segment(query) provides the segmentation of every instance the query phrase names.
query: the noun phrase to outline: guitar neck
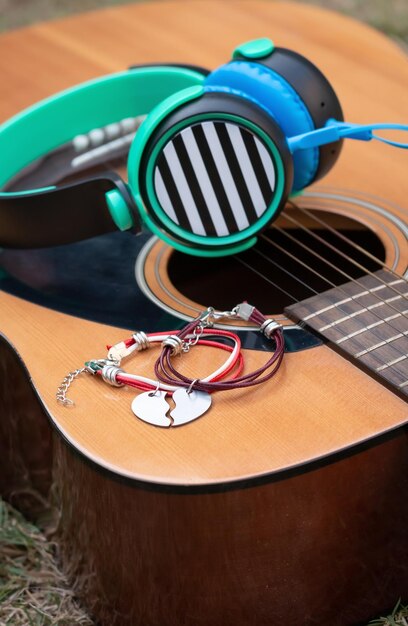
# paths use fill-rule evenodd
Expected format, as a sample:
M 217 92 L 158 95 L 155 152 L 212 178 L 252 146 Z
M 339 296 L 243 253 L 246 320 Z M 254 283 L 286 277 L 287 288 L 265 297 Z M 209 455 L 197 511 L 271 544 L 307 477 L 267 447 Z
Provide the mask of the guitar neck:
M 355 363 L 380 380 L 395 392 L 404 397 L 408 395 L 408 281 L 386 270 L 381 270 L 332 289 L 286 308 L 285 313 L 297 322 L 308 326 L 329 341 L 333 347 Z

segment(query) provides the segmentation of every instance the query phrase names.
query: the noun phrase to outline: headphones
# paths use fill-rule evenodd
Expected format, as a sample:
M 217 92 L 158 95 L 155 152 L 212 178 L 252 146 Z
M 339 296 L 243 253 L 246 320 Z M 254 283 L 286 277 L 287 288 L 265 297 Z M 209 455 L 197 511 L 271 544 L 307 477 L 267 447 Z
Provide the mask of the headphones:
M 62 92 L 27 109 L 0 126 L 0 246 L 18 248 L 44 247 L 70 243 L 117 230 L 132 230 L 137 233 L 145 226 L 173 247 L 189 254 L 211 257 L 233 254 L 253 246 L 257 235 L 279 215 L 289 195 L 297 193 L 329 172 L 339 157 L 344 137 L 366 141 L 374 138 L 405 149 L 408 145 L 387 140 L 372 133 L 378 128 L 408 130 L 408 126 L 396 124 L 355 125 L 344 122 L 340 103 L 331 85 L 315 65 L 296 52 L 275 46 L 271 40 L 264 38 L 242 44 L 234 50 L 231 61 L 211 72 L 192 65 L 143 65 L 87 82 Z M 56 182 L 99 163 L 108 161 L 128 152 L 128 184 L 112 171 L 57 186 Z

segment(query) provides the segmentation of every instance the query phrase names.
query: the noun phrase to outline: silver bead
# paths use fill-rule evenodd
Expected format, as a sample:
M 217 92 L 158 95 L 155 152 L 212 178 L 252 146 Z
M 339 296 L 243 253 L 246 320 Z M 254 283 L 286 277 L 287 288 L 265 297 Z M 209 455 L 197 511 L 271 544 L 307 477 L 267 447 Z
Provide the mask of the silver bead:
M 183 349 L 184 343 L 178 336 L 174 335 L 169 335 L 162 343 L 163 346 L 169 346 L 171 349 L 171 355 L 173 356 L 177 355 L 181 353 Z
M 266 319 L 262 324 L 260 328 L 260 331 L 268 338 L 270 338 L 273 332 L 278 329 L 282 326 L 274 320 L 272 319 Z
M 116 379 L 117 374 L 125 372 L 118 367 L 113 365 L 106 365 L 102 368 L 102 372 L 101 374 L 104 381 L 115 387 L 119 387 L 124 385 L 124 383 L 118 382 Z
M 150 344 L 149 339 L 146 334 L 142 331 L 136 331 L 132 336 L 135 342 L 136 347 L 136 351 L 141 351 L 150 347 Z

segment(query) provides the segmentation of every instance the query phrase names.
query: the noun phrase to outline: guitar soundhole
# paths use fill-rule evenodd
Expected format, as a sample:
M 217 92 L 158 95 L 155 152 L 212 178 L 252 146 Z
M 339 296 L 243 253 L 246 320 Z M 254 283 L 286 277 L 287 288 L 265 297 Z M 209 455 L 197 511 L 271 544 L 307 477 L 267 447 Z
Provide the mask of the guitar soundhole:
M 174 252 L 170 258 L 168 268 L 169 278 L 177 290 L 191 300 L 224 309 L 244 299 L 255 303 L 266 312 L 281 312 L 287 306 L 364 275 L 369 271 L 377 271 L 381 265 L 373 259 L 383 262 L 385 258 L 384 246 L 374 232 L 355 220 L 323 211 L 309 211 L 321 221 L 317 222 L 302 212 L 295 210 L 289 213 L 296 223 L 283 216 L 259 238 L 255 247 L 236 256 L 213 259 L 205 259 L 190 256 L 187 263 L 185 254 Z M 322 227 L 323 221 L 328 227 Z

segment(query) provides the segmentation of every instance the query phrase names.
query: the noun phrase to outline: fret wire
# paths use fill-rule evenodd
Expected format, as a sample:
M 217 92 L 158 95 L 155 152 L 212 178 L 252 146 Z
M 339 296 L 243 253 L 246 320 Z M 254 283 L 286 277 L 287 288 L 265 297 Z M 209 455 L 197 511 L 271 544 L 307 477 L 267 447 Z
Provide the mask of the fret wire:
M 332 267 L 337 271 L 344 274 L 326 259 L 307 247 L 306 245 L 299 241 L 285 230 L 274 225 L 273 230 L 279 230 L 287 237 L 292 240 L 297 244 L 313 254 L 321 260 Z M 350 300 L 354 300 L 355 297 L 346 292 L 341 286 L 337 286 L 328 279 L 322 276 L 321 276 L 327 283 L 332 285 L 335 288 L 343 292 Z M 339 305 L 339 303 L 335 303 L 334 306 L 346 314 L 347 319 L 350 319 L 350 315 L 343 309 Z M 261 236 L 268 241 L 271 245 L 275 245 L 275 243 L 265 235 Z M 403 354 L 398 348 L 394 346 L 394 349 L 398 351 L 401 355 Z M 372 331 L 372 334 L 379 339 L 381 338 Z M 367 307 L 362 306 L 361 309 L 368 311 Z M 284 248 L 281 248 L 284 253 L 289 254 Z M 382 321 L 382 318 L 374 313 L 377 318 Z M 303 265 L 304 263 L 299 261 L 296 257 L 293 258 Z M 381 362 L 377 355 L 372 355 L 374 356 Z M 381 285 L 381 287 L 385 287 L 388 285 Z M 371 293 L 370 289 L 367 293 Z M 381 304 L 385 301 L 381 300 Z M 393 329 L 398 330 L 394 326 Z M 310 268 L 313 272 L 313 268 Z M 308 267 L 306 263 L 306 267 Z
M 353 278 L 345 272 L 337 267 L 327 259 L 323 257 L 292 236 L 287 231 L 283 231 L 285 234 L 302 247 L 336 271 L 344 276 L 351 282 L 355 283 L 361 287 L 366 287 L 358 280 Z M 330 246 L 330 244 L 308 229 L 295 219 L 285 213 L 285 217 L 291 221 L 320 242 L 337 251 L 334 246 Z M 385 302 L 371 289 L 369 289 L 370 294 L 382 302 Z M 399 313 L 400 311 L 391 304 L 387 304 L 390 308 Z M 385 288 L 389 285 L 383 281 L 381 281 Z M 406 294 L 398 293 L 400 297 L 406 297 Z M 347 293 L 353 300 L 355 298 Z M 374 313 L 380 320 L 382 318 Z M 393 326 L 396 331 L 398 329 Z
M 322 327 L 318 329 L 320 333 L 336 326 L 344 321 L 346 321 L 351 318 L 352 319 L 360 315 L 364 312 L 364 309 L 354 312 L 348 316 L 335 321 Z M 399 314 L 395 314 L 386 318 L 383 318 L 376 322 L 367 326 L 366 328 L 362 329 L 358 332 L 364 332 L 364 331 L 381 324 L 388 322 L 393 319 L 395 319 L 404 313 L 408 313 L 408 308 Z M 377 303 L 366 308 L 371 311 L 373 308 L 381 306 L 382 303 Z M 357 334 L 357 330 L 356 333 L 346 336 L 349 337 Z M 338 340 L 337 344 L 341 342 L 345 339 L 343 338 L 342 340 Z M 387 299 L 383 302 L 386 303 Z
M 377 344 L 360 352 L 353 355 L 356 359 L 363 355 L 368 354 L 385 345 L 388 345 L 399 339 L 404 337 L 408 335 L 408 331 L 404 331 L 404 332 L 399 333 L 393 337 L 389 338 L 387 339 L 389 340 L 383 340 Z M 403 355 L 403 353 L 400 354 Z
M 289 204 L 318 223 L 352 247 L 364 254 L 392 275 L 401 279 L 402 277 L 398 275 L 395 271 L 388 267 L 379 259 L 364 248 L 353 241 L 342 233 L 338 231 L 323 220 L 314 215 L 311 211 L 290 201 Z M 391 289 L 397 293 L 400 293 L 380 278 L 376 277 L 374 273 L 358 263 L 358 262 L 345 255 L 347 259 L 352 261 L 357 266 L 368 274 L 373 276 L 385 284 L 387 284 Z M 336 248 L 336 252 L 341 253 Z
M 408 353 L 407 355 L 403 355 L 394 360 L 387 363 L 377 368 L 376 369 L 377 372 L 380 372 L 390 367 L 391 366 L 396 364 L 408 358 Z
M 398 316 L 397 315 L 396 313 L 395 315 L 384 319 L 369 325 L 365 328 L 354 332 L 336 341 L 337 346 L 338 345 L 351 338 L 353 338 L 358 335 L 368 331 L 375 327 L 384 323 L 387 323 L 390 319 L 394 319 Z M 325 326 L 318 330 L 320 331 L 318 332 L 322 332 L 325 330 Z
M 378 291 L 385 288 L 384 284 L 379 286 L 371 288 L 371 290 L 365 290 L 354 295 L 354 299 L 357 299 L 363 296 L 368 295 L 373 292 Z M 328 311 L 335 308 L 336 304 L 332 304 L 306 317 L 304 321 L 308 321 L 310 319 Z M 389 300 L 390 302 L 398 298 L 398 296 L 393 296 L 393 297 L 379 302 L 375 304 L 366 306 L 367 310 L 381 306 L 383 304 L 387 304 Z M 346 303 L 352 301 L 353 297 L 349 297 L 337 302 L 337 305 L 341 305 Z M 353 313 L 348 316 L 349 318 L 357 314 Z M 366 309 L 363 309 L 359 312 L 362 312 Z M 397 281 L 393 281 L 394 285 Z

